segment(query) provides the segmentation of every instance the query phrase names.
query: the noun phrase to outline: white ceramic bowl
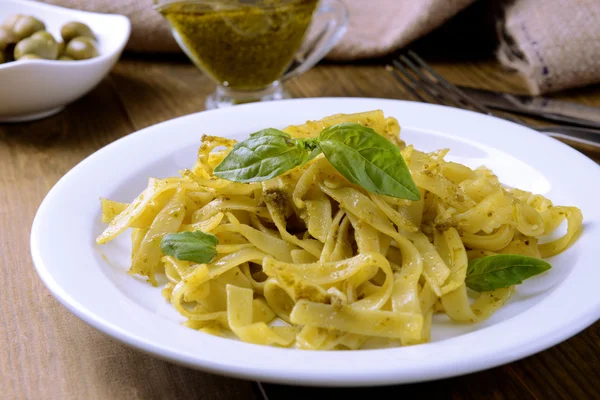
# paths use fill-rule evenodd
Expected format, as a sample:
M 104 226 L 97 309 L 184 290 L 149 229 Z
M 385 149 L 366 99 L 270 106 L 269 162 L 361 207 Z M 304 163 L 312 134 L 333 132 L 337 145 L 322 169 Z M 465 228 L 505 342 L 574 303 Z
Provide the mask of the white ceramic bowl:
M 13 14 L 24 14 L 31 15 L 41 20 L 46 24 L 46 28 L 58 40 L 60 36 L 60 29 L 64 23 L 75 20 L 87 24 L 97 36 L 99 56 L 90 60 L 76 61 L 30 60 L 0 64 L 0 122 L 16 122 L 37 119 L 57 113 L 68 104 L 81 97 L 97 85 L 116 63 L 129 38 L 131 28 L 129 19 L 121 15 L 91 13 L 23 0 L 2 0 L 0 6 L 0 21 Z

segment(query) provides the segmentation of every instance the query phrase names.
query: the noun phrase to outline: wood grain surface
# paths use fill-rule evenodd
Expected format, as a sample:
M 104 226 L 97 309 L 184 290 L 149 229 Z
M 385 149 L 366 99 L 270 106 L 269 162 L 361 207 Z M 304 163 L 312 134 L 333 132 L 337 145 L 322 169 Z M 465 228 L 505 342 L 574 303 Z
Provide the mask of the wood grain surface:
M 84 158 L 108 143 L 144 127 L 179 116 L 203 110 L 205 97 L 213 90 L 213 84 L 184 59 L 138 58 L 122 60 L 96 89 L 55 116 L 31 123 L 0 124 L 0 398 L 5 399 L 235 399 L 250 400 L 263 398 L 255 383 L 217 376 L 180 367 L 131 349 L 101 334 L 76 318 L 53 299 L 36 274 L 30 257 L 29 232 L 36 210 L 44 196 L 60 177 Z M 270 399 L 333 398 L 351 393 L 366 396 L 401 396 L 464 399 L 488 398 L 501 399 L 600 399 L 600 322 L 578 335 L 548 350 L 514 363 L 471 375 L 440 381 L 392 387 L 347 390 L 302 388 L 265 384 Z M 351 65 L 322 64 L 287 84 L 295 97 L 357 96 L 410 99 L 379 63 L 363 63 Z M 473 62 L 435 62 L 434 67 L 453 83 L 522 93 L 523 86 L 519 78 L 490 61 Z M 600 107 L 600 87 L 569 91 L 558 97 Z

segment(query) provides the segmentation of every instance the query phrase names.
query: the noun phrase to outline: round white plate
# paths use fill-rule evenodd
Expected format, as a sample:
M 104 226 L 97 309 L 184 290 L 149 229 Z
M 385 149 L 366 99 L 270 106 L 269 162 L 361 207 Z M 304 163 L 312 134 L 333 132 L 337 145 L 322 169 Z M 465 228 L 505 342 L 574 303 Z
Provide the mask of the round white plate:
M 168 360 L 207 371 L 244 378 L 275 382 L 310 385 L 347 386 L 393 384 L 444 378 L 489 368 L 527 356 L 556 344 L 586 328 L 600 317 L 600 297 L 598 293 L 600 244 L 600 168 L 593 162 L 568 146 L 534 131 L 506 121 L 475 113 L 444 107 L 403 101 L 353 98 L 320 98 L 258 103 L 190 115 L 150 127 L 112 143 L 84 160 L 58 182 L 41 204 L 32 227 L 31 248 L 34 263 L 40 276 L 53 295 L 73 313 L 94 327 L 131 346 Z M 337 113 L 352 113 L 381 108 L 386 115 L 396 117 L 401 125 L 403 139 L 423 150 L 450 148 L 449 159 L 476 167 L 483 164 L 493 169 L 504 184 L 547 195 L 554 203 L 581 207 L 584 217 L 584 230 L 575 245 L 550 261 L 554 266 L 548 273 L 526 281 L 507 305 L 485 322 L 478 324 L 457 324 L 439 317 L 434 324 L 431 343 L 407 347 L 370 350 L 318 352 L 260 346 L 212 336 L 181 326 L 182 319 L 162 297 L 158 288 L 127 274 L 130 259 L 129 234 L 104 246 L 95 245 L 95 239 L 105 226 L 100 221 L 100 196 L 129 203 L 146 186 L 148 177 L 176 176 L 179 169 L 193 166 L 202 133 L 244 139 L 250 133 L 268 127 L 280 128 Z

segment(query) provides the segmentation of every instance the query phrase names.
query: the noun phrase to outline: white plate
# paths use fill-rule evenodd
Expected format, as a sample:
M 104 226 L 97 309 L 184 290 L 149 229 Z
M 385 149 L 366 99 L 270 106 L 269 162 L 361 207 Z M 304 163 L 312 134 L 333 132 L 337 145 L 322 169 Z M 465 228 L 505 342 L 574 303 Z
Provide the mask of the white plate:
M 38 210 L 31 233 L 31 252 L 39 275 L 56 298 L 73 313 L 94 327 L 129 345 L 168 360 L 203 370 L 244 378 L 276 382 L 311 385 L 373 385 L 412 382 L 448 377 L 489 368 L 521 358 L 555 345 L 589 326 L 600 317 L 600 298 L 598 294 L 600 247 L 599 166 L 568 146 L 518 125 L 476 113 L 438 106 L 391 100 L 348 98 L 324 98 L 258 103 L 190 115 L 150 127 L 112 143 L 83 161 L 61 179 L 49 193 Z M 400 348 L 352 351 L 316 352 L 260 346 L 212 336 L 179 325 L 181 318 L 160 295 L 161 290 L 126 274 L 129 264 L 129 235 L 103 246 L 95 245 L 95 237 L 105 228 L 100 221 L 99 196 L 129 202 L 145 187 L 149 176 L 164 177 L 176 175 L 179 169 L 192 166 L 202 133 L 242 139 L 252 132 L 268 127 L 280 128 L 337 113 L 359 112 L 378 108 L 399 120 L 403 138 L 420 149 L 431 150 L 447 147 L 451 149 L 449 158 L 475 167 L 484 164 L 493 169 L 504 183 L 548 196 L 556 203 L 581 207 L 584 217 L 584 230 L 576 244 L 567 251 L 551 260 L 554 267 L 550 272 L 521 284 L 511 301 L 487 321 L 476 325 L 451 323 L 442 319 L 435 322 L 432 343 Z

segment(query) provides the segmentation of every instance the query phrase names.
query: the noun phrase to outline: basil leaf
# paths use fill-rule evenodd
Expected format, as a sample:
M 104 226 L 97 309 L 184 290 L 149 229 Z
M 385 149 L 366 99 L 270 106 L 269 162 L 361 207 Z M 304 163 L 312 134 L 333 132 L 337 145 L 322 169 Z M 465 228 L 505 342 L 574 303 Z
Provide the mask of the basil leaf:
M 247 140 L 237 143 L 226 157 L 213 171 L 214 175 L 227 180 L 246 183 L 264 181 L 280 175 L 302 164 L 309 156 L 311 149 L 299 145 L 289 134 L 275 129 L 270 128 L 251 134 Z
M 193 232 L 189 231 L 176 233 L 166 234 L 161 241 L 160 246 L 161 251 L 166 255 L 172 256 L 180 260 L 191 261 L 198 263 L 208 263 L 212 261 L 217 254 L 216 246 L 219 242 L 217 237 L 211 234 L 198 230 Z
M 531 257 L 509 254 L 498 254 L 484 257 L 473 260 L 469 262 L 465 282 L 470 289 L 480 292 L 489 291 L 522 283 L 526 279 L 551 269 L 551 265 L 546 261 Z
M 410 200 L 419 200 L 420 194 L 398 147 L 370 128 L 354 123 L 342 123 L 324 129 L 318 137 L 319 145 L 328 161 L 345 177 L 351 182 L 359 185 L 368 191 L 379 194 Z

